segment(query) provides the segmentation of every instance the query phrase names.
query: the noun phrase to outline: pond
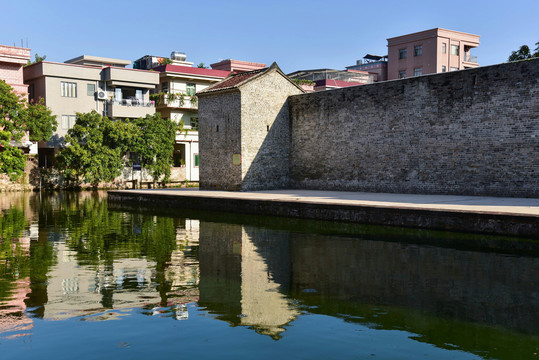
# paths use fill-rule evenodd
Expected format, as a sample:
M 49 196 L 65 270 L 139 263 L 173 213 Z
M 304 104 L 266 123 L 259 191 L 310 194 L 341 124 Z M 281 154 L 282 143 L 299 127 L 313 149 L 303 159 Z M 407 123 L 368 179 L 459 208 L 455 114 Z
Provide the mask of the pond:
M 530 240 L 315 221 L 169 209 L 127 209 L 108 203 L 104 192 L 54 193 L 56 194 L 0 193 L 0 359 L 99 359 L 196 358 L 273 359 L 277 357 L 307 359 L 539 359 L 539 242 Z

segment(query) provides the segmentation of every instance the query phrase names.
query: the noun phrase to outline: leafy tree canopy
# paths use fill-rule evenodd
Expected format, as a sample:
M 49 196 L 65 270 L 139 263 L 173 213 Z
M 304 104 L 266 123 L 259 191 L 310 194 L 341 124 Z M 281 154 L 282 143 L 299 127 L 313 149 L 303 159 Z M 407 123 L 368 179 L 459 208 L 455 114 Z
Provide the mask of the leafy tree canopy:
M 198 68 L 202 68 L 206 69 L 209 67 L 205 66 L 205 63 L 203 62 L 199 63 L 197 66 Z
M 510 56 L 509 55 L 508 61 L 512 62 L 513 61 L 525 60 L 537 57 L 539 57 L 539 42 L 536 42 L 536 47 L 533 53 L 531 51 L 528 45 L 522 45 L 517 51 L 513 51 Z
M 0 168 L 0 172 L 9 174 L 13 181 L 23 173 L 25 162 L 22 152 L 12 142 L 20 143 L 24 136 L 28 135 L 30 141 L 47 141 L 51 137 L 53 132 L 56 128 L 56 118 L 46 106 L 41 101 L 37 103 L 28 103 L 24 96 L 16 94 L 8 84 L 0 79 L 0 127 L 1 131 L 0 140 L 0 147 L 4 149 L 1 155 Z
M 121 174 L 121 169 L 125 166 L 130 165 L 126 156 L 128 151 L 135 152 L 141 160 L 141 165 L 149 170 L 152 176 L 156 179 L 164 175 L 165 181 L 169 178 L 177 124 L 167 119 L 162 119 L 159 114 L 132 120 L 112 120 L 94 111 L 86 114 L 77 114 L 77 119 L 74 127 L 69 130 L 65 140 L 68 146 L 60 151 L 57 164 L 68 181 L 78 182 L 82 179 L 96 187 L 101 182 L 109 182 Z
M 46 55 L 40 56 L 39 57 L 38 53 L 35 53 L 34 56 L 34 61 L 28 60 L 27 64 L 24 66 L 26 66 L 40 62 L 45 60 L 46 59 Z

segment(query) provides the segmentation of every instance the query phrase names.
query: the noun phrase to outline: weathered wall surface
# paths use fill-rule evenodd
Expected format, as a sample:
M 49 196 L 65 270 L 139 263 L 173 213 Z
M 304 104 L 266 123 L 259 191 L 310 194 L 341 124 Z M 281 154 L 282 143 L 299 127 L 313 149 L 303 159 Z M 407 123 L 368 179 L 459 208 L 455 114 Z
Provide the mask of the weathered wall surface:
M 291 144 L 290 151 L 290 186 L 297 188 L 381 192 L 539 197 L 539 59 L 454 72 L 445 73 L 290 97 Z
M 288 187 L 290 142 L 289 117 L 287 99 L 290 95 L 299 94 L 303 92 L 277 72 L 270 70 L 267 74 L 246 84 L 241 87 L 241 113 L 242 119 L 241 126 L 242 186 L 242 190 L 248 191 L 253 190 L 284 188 Z
M 240 190 L 242 181 L 241 166 L 233 164 L 232 155 L 241 153 L 241 112 L 241 95 L 239 91 L 224 93 L 199 97 L 199 121 L 200 185 L 200 189 Z

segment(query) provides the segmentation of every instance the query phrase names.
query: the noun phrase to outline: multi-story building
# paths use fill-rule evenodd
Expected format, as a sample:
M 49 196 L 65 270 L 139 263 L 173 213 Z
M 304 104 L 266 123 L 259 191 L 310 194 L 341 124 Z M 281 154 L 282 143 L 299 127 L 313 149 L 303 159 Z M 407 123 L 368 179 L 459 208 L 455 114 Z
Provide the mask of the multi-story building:
M 470 68 L 474 68 L 478 66 L 477 57 L 471 55 L 469 51 L 479 45 L 479 36 L 471 34 L 438 28 L 433 29 L 396 37 L 387 39 L 388 43 L 388 80 L 428 74 L 459 70 Z
M 346 87 L 372 83 L 374 82 L 376 77 L 375 74 L 363 71 L 353 70 L 318 69 L 311 70 L 302 70 L 291 73 L 287 75 L 290 78 L 296 80 L 307 80 L 312 82 L 312 89 L 300 84 L 305 91 L 317 91 L 328 90 Z
M 46 105 L 57 118 L 58 123 L 56 132 L 48 143 L 39 143 L 40 165 L 46 167 L 53 165 L 55 155 L 63 143 L 63 139 L 69 129 L 74 125 L 76 118 L 76 113 L 86 113 L 94 110 L 105 116 L 113 118 L 136 118 L 155 113 L 155 107 L 149 98 L 149 93 L 159 84 L 159 74 L 151 71 L 137 70 L 125 68 L 131 61 L 84 55 L 61 63 L 43 61 L 24 68 L 24 81 L 28 86 L 30 100 L 44 99 Z
M 364 59 L 357 60 L 355 65 L 345 67 L 347 70 L 351 70 L 362 71 L 367 72 L 374 75 L 374 81 L 383 81 L 387 80 L 387 68 L 388 66 L 387 55 L 383 56 L 368 54 L 362 58 Z
M 28 85 L 25 85 L 23 79 L 23 66 L 27 64 L 30 59 L 30 49 L 17 47 L 13 47 L 4 45 L 0 45 L 0 80 L 2 80 L 13 88 L 14 92 L 26 98 L 28 97 Z M 26 153 L 33 154 L 37 154 L 37 144 L 28 140 L 28 136 L 24 136 L 21 142 L 17 142 L 17 146 Z
M 133 67 L 139 69 L 150 69 L 159 73 L 159 85 L 153 96 L 156 102 L 156 109 L 164 118 L 168 118 L 178 123 L 182 122 L 184 131 L 179 131 L 176 135 L 176 141 L 174 153 L 174 168 L 185 168 L 185 179 L 192 181 L 199 181 L 199 175 L 198 168 L 199 164 L 198 145 L 198 105 L 196 93 L 226 78 L 230 73 L 232 69 L 219 70 L 193 67 L 193 62 L 188 62 L 184 53 L 173 51 L 170 58 L 147 55 L 135 61 Z
M 23 67 L 30 59 L 30 49 L 17 47 L 13 47 L 4 45 L 0 45 L 0 80 L 4 81 L 13 88 L 16 93 L 24 95 L 28 95 L 28 85 L 25 85 L 23 79 Z

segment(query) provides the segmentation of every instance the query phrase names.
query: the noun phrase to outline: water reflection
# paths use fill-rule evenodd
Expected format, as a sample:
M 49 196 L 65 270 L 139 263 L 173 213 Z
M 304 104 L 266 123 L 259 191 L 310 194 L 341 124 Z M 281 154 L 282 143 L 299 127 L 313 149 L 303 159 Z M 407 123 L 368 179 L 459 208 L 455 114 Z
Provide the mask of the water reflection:
M 184 216 L 157 215 L 155 210 L 138 211 L 110 210 L 102 193 L 64 193 L 41 197 L 37 194 L 8 194 L 0 199 L 0 337 L 17 337 L 32 333 L 32 327 L 38 319 L 61 320 L 76 318 L 86 321 L 121 320 L 136 313 L 178 320 L 189 320 L 188 304 L 195 304 L 216 319 L 233 327 L 242 326 L 274 340 L 282 339 L 297 320 L 306 314 L 322 314 L 377 329 L 404 330 L 413 334 L 415 340 L 450 350 L 458 349 L 489 358 L 524 358 L 538 351 L 539 336 L 539 270 L 538 243 L 518 242 L 497 238 L 492 240 L 502 251 L 497 251 L 487 239 L 480 242 L 464 237 L 460 241 L 469 241 L 464 248 L 448 247 L 448 241 L 434 238 L 425 239 L 425 232 L 396 238 L 361 226 L 342 236 L 329 235 L 324 231 L 311 231 L 294 221 L 241 217 L 232 217 L 226 221 L 210 214 L 192 220 Z

